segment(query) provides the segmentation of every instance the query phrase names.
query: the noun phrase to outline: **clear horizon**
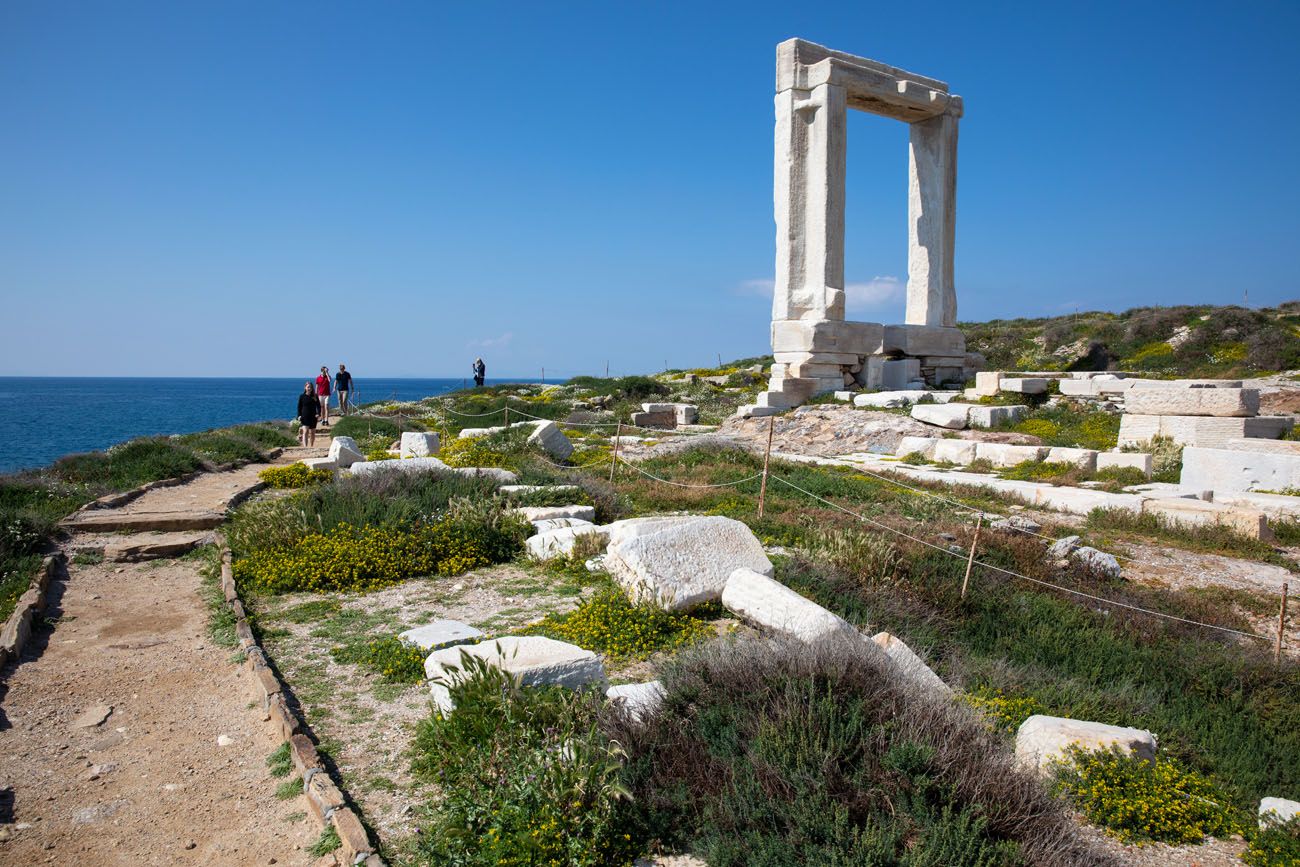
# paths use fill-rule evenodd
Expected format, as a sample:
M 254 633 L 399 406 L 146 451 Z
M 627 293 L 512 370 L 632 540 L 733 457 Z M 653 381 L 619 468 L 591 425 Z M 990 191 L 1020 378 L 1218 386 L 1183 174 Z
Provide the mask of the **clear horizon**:
M 774 46 L 797 35 L 946 81 L 966 101 L 960 141 L 956 256 L 959 318 L 971 321 L 1186 303 L 1272 305 L 1300 296 L 1300 163 L 1293 154 L 1300 118 L 1276 108 L 1273 84 L 1300 80 L 1300 3 L 1091 4 L 1080 6 L 930 4 L 921 28 L 913 8 L 747 3 L 405 5 L 194 3 L 11 0 L 0 7 L 0 99 L 8 121 L 0 149 L 0 294 L 6 314 L 0 369 L 11 375 L 237 377 L 320 366 L 322 356 L 412 379 L 424 368 L 465 371 L 476 354 L 509 376 L 544 367 L 557 377 L 697 367 L 767 353 L 773 255 L 772 150 Z M 901 322 L 906 271 L 906 131 L 897 123 L 853 112 L 849 120 L 847 273 L 850 319 Z

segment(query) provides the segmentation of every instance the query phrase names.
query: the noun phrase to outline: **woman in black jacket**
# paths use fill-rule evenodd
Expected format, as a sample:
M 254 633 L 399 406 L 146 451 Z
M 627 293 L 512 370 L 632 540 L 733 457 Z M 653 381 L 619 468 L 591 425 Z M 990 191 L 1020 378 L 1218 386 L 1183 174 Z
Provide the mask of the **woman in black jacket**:
M 309 381 L 304 384 L 304 391 L 298 396 L 297 414 L 300 424 L 299 440 L 301 445 L 305 447 L 314 445 L 319 410 L 320 404 L 313 387 L 313 383 Z

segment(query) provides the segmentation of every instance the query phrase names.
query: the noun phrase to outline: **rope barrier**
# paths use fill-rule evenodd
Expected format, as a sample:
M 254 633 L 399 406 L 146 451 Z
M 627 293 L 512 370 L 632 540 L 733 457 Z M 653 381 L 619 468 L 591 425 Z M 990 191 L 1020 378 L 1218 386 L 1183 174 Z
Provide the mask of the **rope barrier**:
M 1222 626 L 1197 621 L 1099 596 L 1082 591 L 1034 578 L 979 560 L 973 560 L 976 565 L 1039 585 L 1099 602 L 1191 625 L 1220 631 L 1258 640 L 1271 641 L 1267 637 Z M 773 473 L 771 478 L 835 509 L 884 530 L 959 559 L 966 559 L 964 554 L 956 553 L 945 547 L 914 536 L 883 523 L 872 519 L 823 498 Z

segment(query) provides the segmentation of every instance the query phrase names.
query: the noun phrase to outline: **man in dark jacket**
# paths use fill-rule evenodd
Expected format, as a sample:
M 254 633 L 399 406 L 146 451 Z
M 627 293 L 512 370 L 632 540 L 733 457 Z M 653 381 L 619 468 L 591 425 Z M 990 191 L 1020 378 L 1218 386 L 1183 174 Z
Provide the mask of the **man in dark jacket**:
M 484 385 L 485 381 L 485 364 L 480 356 L 473 362 L 472 367 L 476 387 L 480 387 Z
M 350 396 L 352 392 L 352 375 L 346 369 L 345 365 L 340 363 L 334 379 L 334 388 L 338 396 L 340 413 L 345 416 L 349 414 L 350 404 Z

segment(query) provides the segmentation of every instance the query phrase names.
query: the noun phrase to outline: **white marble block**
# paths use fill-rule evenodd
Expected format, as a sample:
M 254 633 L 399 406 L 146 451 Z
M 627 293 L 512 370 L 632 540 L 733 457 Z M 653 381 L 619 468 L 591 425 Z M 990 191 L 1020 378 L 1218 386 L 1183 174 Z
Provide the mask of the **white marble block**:
M 439 434 L 431 432 L 413 432 L 409 431 L 401 433 L 400 446 L 400 453 L 402 458 L 417 457 L 428 457 L 438 454 L 440 447 Z
M 1016 735 L 1015 752 L 1017 761 L 1021 766 L 1050 774 L 1053 762 L 1065 760 L 1069 748 L 1076 746 L 1087 751 L 1106 750 L 1114 747 L 1127 754 L 1149 761 L 1154 760 L 1158 744 L 1156 736 L 1149 731 L 1094 722 L 1039 715 L 1033 715 L 1023 722 Z

